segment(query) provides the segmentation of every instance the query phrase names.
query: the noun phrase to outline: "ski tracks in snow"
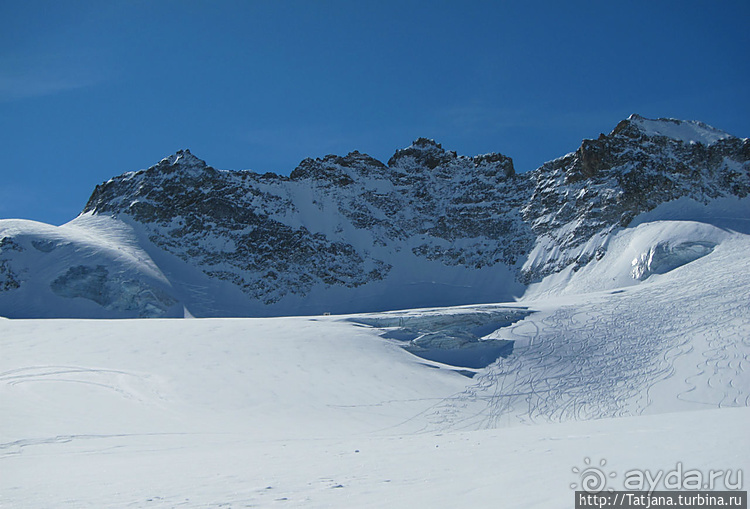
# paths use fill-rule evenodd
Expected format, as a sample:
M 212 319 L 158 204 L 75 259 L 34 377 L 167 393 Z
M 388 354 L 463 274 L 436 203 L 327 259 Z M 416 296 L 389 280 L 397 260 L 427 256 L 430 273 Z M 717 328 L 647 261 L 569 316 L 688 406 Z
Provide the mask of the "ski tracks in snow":
M 512 355 L 486 367 L 466 390 L 433 407 L 428 429 L 481 429 L 522 423 L 577 420 L 726 406 L 750 406 L 750 286 L 750 265 L 741 262 L 745 270 L 738 270 L 737 261 L 714 256 L 694 263 L 692 269 L 649 284 L 591 297 L 533 314 L 506 329 L 518 341 Z M 700 270 L 701 263 L 712 263 L 710 270 Z M 711 275 L 694 280 L 696 274 Z
M 25 384 L 50 382 L 61 383 L 79 384 L 116 393 L 122 397 L 141 403 L 149 403 L 155 399 L 161 399 L 162 395 L 151 379 L 150 375 L 119 370 L 65 365 L 40 365 L 19 368 L 0 373 L 0 384 L 12 387 Z

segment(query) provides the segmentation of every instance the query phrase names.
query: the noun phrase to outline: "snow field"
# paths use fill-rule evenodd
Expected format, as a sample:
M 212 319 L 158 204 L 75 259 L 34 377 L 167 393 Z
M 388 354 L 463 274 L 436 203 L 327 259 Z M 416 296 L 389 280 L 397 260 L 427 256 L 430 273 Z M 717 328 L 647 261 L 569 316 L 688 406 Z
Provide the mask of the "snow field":
M 572 483 L 581 482 L 571 469 L 585 466 L 585 457 L 596 463 L 605 458 L 607 473 L 617 473 L 609 485 L 621 490 L 624 472 L 634 469 L 672 471 L 678 461 L 689 469 L 749 471 L 747 427 L 750 410 L 742 408 L 680 413 L 465 432 L 429 433 L 394 436 L 365 435 L 322 439 L 259 440 L 252 432 L 231 434 L 144 435 L 59 437 L 56 441 L 24 445 L 20 450 L 0 449 L 0 503 L 4 507 L 115 508 L 324 507 L 431 507 L 568 508 L 573 506 Z
M 631 469 L 669 470 L 679 462 L 687 469 L 750 471 L 750 257 L 750 236 L 735 229 L 681 219 L 665 221 L 656 217 L 610 235 L 604 256 L 575 272 L 569 269 L 532 286 L 520 302 L 341 316 L 234 319 L 68 320 L 0 320 L 0 508 L 230 507 L 572 507 L 575 476 L 571 469 L 604 459 L 615 488 L 622 489 L 622 473 Z M 96 219 L 84 217 L 56 230 L 22 222 L 3 222 L 3 227 L 19 228 L 35 236 L 19 240 L 34 256 L 80 250 L 115 274 L 148 274 L 152 285 L 166 285 L 180 275 L 172 290 L 207 309 L 233 299 L 172 260 L 137 248 L 136 231 L 80 223 Z M 483 368 L 463 369 L 412 355 L 405 349 L 413 345 L 444 351 L 493 340 L 511 341 L 512 353 Z M 649 274 L 639 280 L 633 277 L 633 263 L 645 255 Z M 83 236 L 98 229 L 109 231 L 109 237 Z M 37 284 L 48 285 L 50 276 L 38 273 Z M 712 246 L 694 257 L 692 246 Z
M 0 320 L 0 507 L 84 507 L 452 507 L 456 506 L 564 508 L 573 504 L 572 483 L 581 481 L 570 469 L 605 459 L 615 487 L 621 489 L 623 472 L 633 469 L 670 470 L 679 462 L 689 469 L 749 471 L 750 317 L 750 261 L 748 236 L 728 233 L 710 254 L 630 287 L 531 300 L 500 306 L 471 306 L 349 316 L 248 319 L 124 320 Z M 394 326 L 408 332 L 474 330 L 486 339 L 514 340 L 514 353 L 467 378 L 450 367 L 408 354 Z M 514 309 L 532 312 L 509 324 L 492 315 Z M 487 316 L 501 328 L 490 332 L 475 316 Z

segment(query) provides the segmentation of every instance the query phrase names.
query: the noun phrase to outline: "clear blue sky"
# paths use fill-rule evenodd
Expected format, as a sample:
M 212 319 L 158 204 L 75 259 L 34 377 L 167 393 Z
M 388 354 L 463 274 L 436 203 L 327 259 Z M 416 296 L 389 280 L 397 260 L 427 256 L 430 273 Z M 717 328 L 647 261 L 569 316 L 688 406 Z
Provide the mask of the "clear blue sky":
M 513 157 L 518 171 L 526 171 L 578 147 L 582 139 L 607 132 L 628 115 L 698 119 L 742 137 L 750 137 L 750 3 L 746 1 L 509 2 L 497 1 L 169 1 L 165 0 L 23 1 L 3 0 L 0 9 L 0 218 L 28 218 L 60 225 L 78 215 L 95 185 L 123 172 L 145 168 L 184 147 L 217 168 L 289 173 L 304 157 L 361 150 L 383 160 L 421 135 L 434 138 L 447 148 L 466 155 L 498 151 Z

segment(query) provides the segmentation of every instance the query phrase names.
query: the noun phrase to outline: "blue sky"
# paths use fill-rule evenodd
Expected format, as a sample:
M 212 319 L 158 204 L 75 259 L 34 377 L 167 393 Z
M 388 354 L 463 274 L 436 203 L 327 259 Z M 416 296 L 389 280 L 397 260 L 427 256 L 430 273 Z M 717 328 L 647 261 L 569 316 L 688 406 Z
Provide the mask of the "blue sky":
M 513 157 L 517 171 L 527 171 L 577 148 L 582 140 L 608 131 L 629 114 L 701 120 L 743 138 L 750 136 L 750 29 L 750 2 L 634 1 L 625 2 L 379 1 L 170 1 L 166 0 L 48 1 L 0 1 L 0 218 L 23 218 L 61 224 L 78 215 L 95 185 L 123 172 L 147 167 L 184 147 L 217 168 L 289 173 L 302 159 L 359 150 L 382 160 L 420 136 L 435 138 L 446 148 L 467 155 L 497 151 Z

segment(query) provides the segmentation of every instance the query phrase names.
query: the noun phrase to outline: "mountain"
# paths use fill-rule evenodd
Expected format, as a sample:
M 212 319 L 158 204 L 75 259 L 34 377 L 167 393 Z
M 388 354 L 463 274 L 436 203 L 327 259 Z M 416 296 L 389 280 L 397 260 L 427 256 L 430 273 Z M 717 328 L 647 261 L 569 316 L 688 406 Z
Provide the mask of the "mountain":
M 575 274 L 584 267 L 599 271 L 617 233 L 644 222 L 667 218 L 698 219 L 708 224 L 742 229 L 750 208 L 750 142 L 699 122 L 668 119 L 651 120 L 635 115 L 619 123 L 610 134 L 584 141 L 577 150 L 528 173 L 516 173 L 511 158 L 498 153 L 467 157 L 446 150 L 437 142 L 423 138 L 396 152 L 386 164 L 359 152 L 302 161 L 289 176 L 215 169 L 184 149 L 145 170 L 128 172 L 97 186 L 79 218 L 60 227 L 15 220 L 0 221 L 0 315 L 14 317 L 257 316 L 342 313 L 508 301 L 536 291 L 565 291 L 565 287 L 587 289 L 584 279 Z M 692 231 L 676 245 L 655 238 L 642 255 L 658 258 L 651 269 L 648 262 L 625 282 L 631 284 L 710 252 L 715 244 Z
M 0 314 L 10 317 L 67 317 L 63 320 L 0 320 L 0 505 L 12 507 L 277 507 L 424 507 L 570 507 L 576 490 L 673 490 L 692 499 L 723 489 L 739 498 L 750 462 L 747 422 L 750 412 L 750 215 L 748 142 L 696 122 L 649 120 L 633 116 L 602 136 L 528 174 L 515 174 L 510 159 L 498 154 L 468 158 L 446 151 L 433 140 L 420 139 L 383 164 L 360 153 L 304 161 L 290 176 L 217 171 L 185 150 L 144 171 L 127 173 L 98 186 L 82 215 L 61 227 L 20 220 L 0 220 Z M 69 319 L 73 317 L 180 317 L 340 312 L 362 308 L 369 312 L 335 316 L 122 320 Z M 466 304 L 439 308 L 392 310 L 444 301 Z M 521 295 L 517 301 L 497 302 L 509 295 Z
M 722 198 L 746 198 L 750 189 L 750 140 L 737 138 L 700 122 L 668 119 L 650 120 L 634 115 L 618 124 L 608 136 L 603 134 L 594 140 L 585 140 L 575 152 L 547 163 L 529 175 L 534 182 L 534 193 L 523 208 L 523 216 L 536 235 L 535 251 L 529 258 L 522 271 L 527 280 L 533 281 L 571 265 L 578 268 L 601 256 L 606 249 L 608 235 L 616 229 L 631 226 L 637 217 L 664 204 L 684 199 L 706 206 Z M 739 219 L 746 218 L 750 208 L 746 203 L 739 207 Z

